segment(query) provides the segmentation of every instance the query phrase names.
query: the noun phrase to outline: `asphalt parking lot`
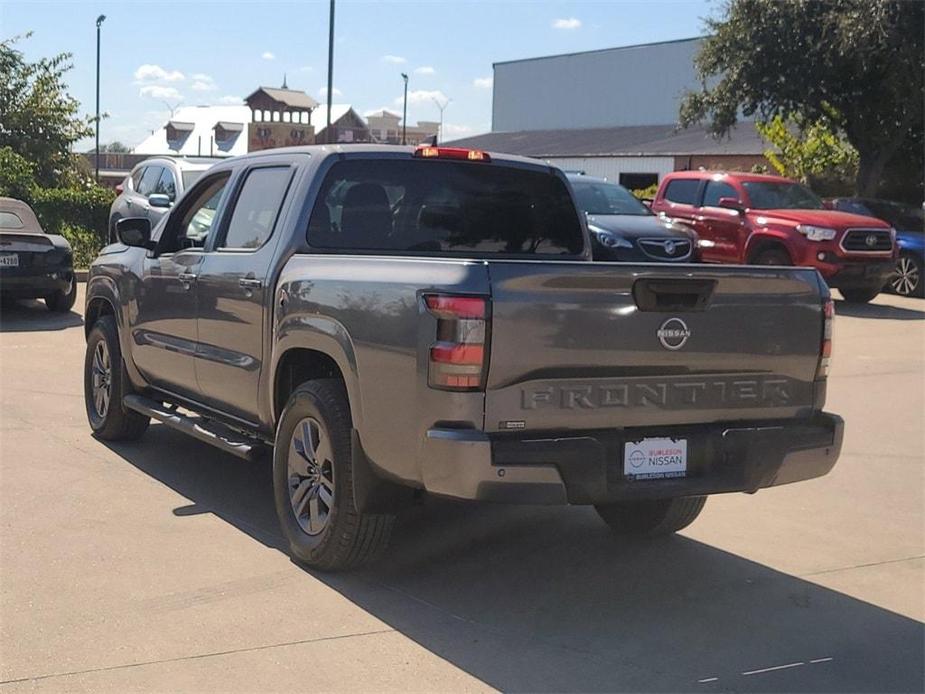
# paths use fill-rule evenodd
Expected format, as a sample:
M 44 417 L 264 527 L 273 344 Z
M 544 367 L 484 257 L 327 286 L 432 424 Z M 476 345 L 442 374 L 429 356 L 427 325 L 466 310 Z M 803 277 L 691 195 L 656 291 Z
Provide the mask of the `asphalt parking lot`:
M 36 301 L 2 309 L 0 320 L 0 682 L 1 691 L 168 691 L 383 690 L 646 691 L 922 691 L 925 605 L 925 301 L 883 296 L 863 308 L 838 303 L 828 408 L 847 419 L 845 449 L 833 473 L 822 479 L 747 495 L 713 497 L 699 520 L 680 536 L 651 544 L 616 541 L 591 509 L 487 506 L 431 500 L 401 517 L 388 558 L 356 574 L 326 575 L 302 571 L 284 555 L 273 512 L 269 469 L 255 467 L 156 424 L 139 444 L 104 445 L 89 436 L 82 397 L 83 329 L 79 313 L 55 317 Z

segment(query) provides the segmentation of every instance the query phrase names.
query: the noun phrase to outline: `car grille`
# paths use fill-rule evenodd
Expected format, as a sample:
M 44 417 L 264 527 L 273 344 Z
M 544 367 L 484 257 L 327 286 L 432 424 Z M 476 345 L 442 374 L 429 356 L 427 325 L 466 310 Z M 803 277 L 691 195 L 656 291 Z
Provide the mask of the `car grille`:
M 658 239 L 639 239 L 637 243 L 639 247 L 645 255 L 656 260 L 666 261 L 679 261 L 687 259 L 691 254 L 692 246 L 691 241 L 687 239 L 669 238 L 668 239 L 660 238 Z
M 842 238 L 841 243 L 842 248 L 848 252 L 887 252 L 892 251 L 893 246 L 891 232 L 883 229 L 849 229 Z

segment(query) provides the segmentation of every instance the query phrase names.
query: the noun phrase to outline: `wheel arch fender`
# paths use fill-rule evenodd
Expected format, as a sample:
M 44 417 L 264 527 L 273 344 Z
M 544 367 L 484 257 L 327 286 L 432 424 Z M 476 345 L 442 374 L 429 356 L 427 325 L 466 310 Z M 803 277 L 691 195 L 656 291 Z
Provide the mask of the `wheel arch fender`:
M 769 227 L 756 230 L 748 237 L 744 251 L 743 260 L 750 264 L 760 252 L 770 249 L 778 249 L 786 252 L 792 263 L 797 257 L 788 231 Z

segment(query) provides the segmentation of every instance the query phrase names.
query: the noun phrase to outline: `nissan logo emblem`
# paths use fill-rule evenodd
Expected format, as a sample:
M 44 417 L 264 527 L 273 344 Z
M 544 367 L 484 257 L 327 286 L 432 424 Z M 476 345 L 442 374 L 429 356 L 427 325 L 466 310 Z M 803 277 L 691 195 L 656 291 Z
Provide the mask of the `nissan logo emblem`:
M 666 349 L 673 351 L 681 349 L 692 334 L 685 322 L 679 318 L 675 317 L 665 321 L 657 331 L 656 334 L 662 346 Z

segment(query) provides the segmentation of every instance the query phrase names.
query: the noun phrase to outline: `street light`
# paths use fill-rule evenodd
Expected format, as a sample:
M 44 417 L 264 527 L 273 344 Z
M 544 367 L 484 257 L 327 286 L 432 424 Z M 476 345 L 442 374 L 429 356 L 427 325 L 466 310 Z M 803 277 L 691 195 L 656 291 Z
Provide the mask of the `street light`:
M 99 182 L 99 160 L 100 146 L 99 142 L 100 120 L 100 29 L 102 24 L 105 20 L 106 16 L 101 14 L 96 18 L 97 40 L 96 67 L 96 115 L 95 156 L 95 177 L 98 184 Z
M 406 135 L 407 113 L 407 101 L 408 79 L 408 75 L 405 73 L 401 73 L 404 83 L 404 103 L 403 107 L 402 130 L 402 145 L 406 145 Z
M 435 96 L 433 100 L 437 106 L 440 112 L 440 120 L 438 133 L 437 140 L 438 144 L 443 138 L 443 130 L 444 110 L 449 104 L 452 100 L 448 96 L 442 104 Z
M 335 0 L 330 0 L 329 23 L 328 69 L 327 76 L 327 109 L 325 137 L 328 143 L 332 143 L 331 118 L 331 110 L 333 86 L 333 62 L 334 40 Z

